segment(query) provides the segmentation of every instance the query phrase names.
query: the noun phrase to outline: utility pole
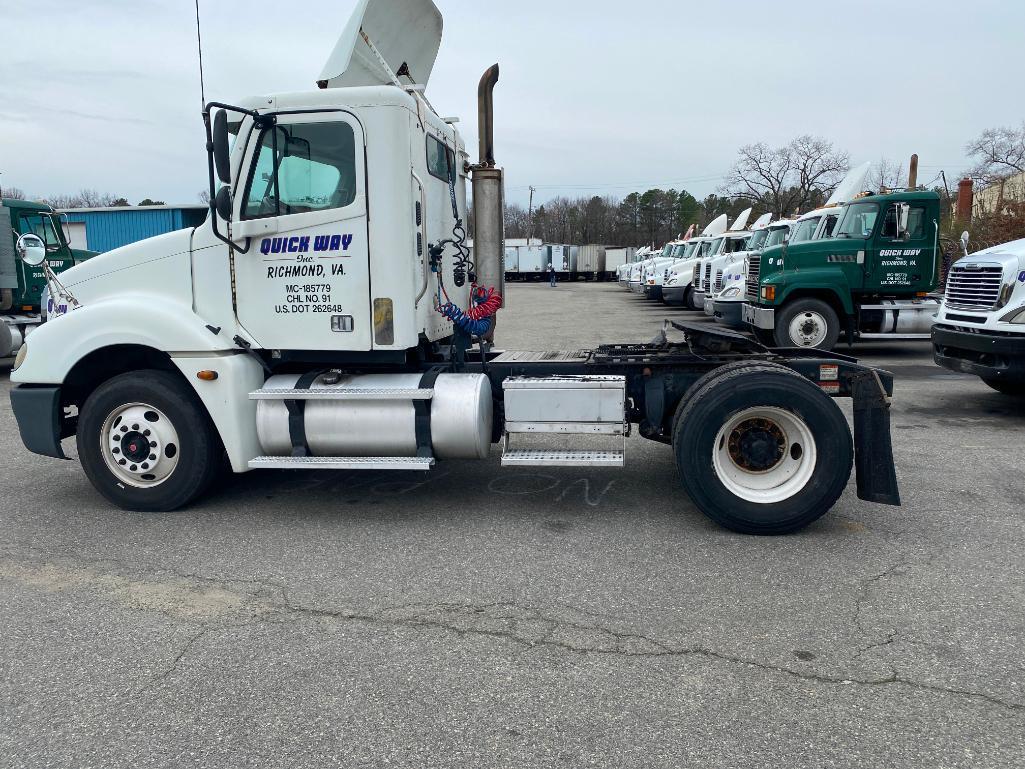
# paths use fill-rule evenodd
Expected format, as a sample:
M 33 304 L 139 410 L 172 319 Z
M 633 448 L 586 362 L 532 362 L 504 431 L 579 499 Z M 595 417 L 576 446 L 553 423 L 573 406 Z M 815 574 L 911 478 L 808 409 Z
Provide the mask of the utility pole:
M 529 247 L 532 236 L 532 211 L 533 197 L 535 190 L 535 186 L 529 186 L 528 222 L 528 245 Z

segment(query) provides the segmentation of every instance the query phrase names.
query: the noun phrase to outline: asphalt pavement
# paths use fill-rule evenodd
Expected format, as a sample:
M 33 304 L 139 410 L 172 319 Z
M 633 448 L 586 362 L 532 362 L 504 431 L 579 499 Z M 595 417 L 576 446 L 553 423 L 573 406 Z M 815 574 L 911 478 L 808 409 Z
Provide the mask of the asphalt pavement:
M 431 474 L 259 472 L 228 480 L 204 501 L 175 514 L 135 514 L 113 508 L 94 492 L 77 463 L 30 456 L 20 443 L 5 391 L 0 406 L 0 766 L 7 767 L 771 767 L 1018 767 L 1025 752 L 1025 455 L 1025 408 L 978 381 L 934 367 L 927 342 L 856 346 L 855 355 L 895 372 L 893 434 L 904 507 L 884 507 L 858 501 L 852 484 L 833 512 L 799 535 L 772 539 L 737 536 L 705 520 L 682 491 L 670 449 L 631 436 L 625 470 L 554 468 L 502 470 L 497 461 L 443 463 Z M 694 317 L 632 295 L 613 284 L 512 285 L 497 341 L 510 349 L 567 349 L 652 339 L 665 319 Z

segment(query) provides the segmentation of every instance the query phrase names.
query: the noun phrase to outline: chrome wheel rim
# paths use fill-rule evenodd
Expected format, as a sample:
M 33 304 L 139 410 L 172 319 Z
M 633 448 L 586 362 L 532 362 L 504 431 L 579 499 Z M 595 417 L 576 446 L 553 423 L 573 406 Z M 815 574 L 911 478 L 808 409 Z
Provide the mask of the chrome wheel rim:
M 112 411 L 103 422 L 100 437 L 100 448 L 106 465 L 119 482 L 137 488 L 152 488 L 166 481 L 175 471 L 180 459 L 180 445 L 178 433 L 170 419 L 159 409 L 144 403 L 133 403 L 120 406 Z
M 713 467 L 718 478 L 732 494 L 747 501 L 762 504 L 772 504 L 787 500 L 803 490 L 811 480 L 817 461 L 817 445 L 810 429 L 803 419 L 790 411 L 774 407 L 752 407 L 730 417 L 719 430 L 713 446 Z
M 825 340 L 828 333 L 828 325 L 823 315 L 815 311 L 805 311 L 795 316 L 789 326 L 789 337 L 796 347 L 819 347 Z

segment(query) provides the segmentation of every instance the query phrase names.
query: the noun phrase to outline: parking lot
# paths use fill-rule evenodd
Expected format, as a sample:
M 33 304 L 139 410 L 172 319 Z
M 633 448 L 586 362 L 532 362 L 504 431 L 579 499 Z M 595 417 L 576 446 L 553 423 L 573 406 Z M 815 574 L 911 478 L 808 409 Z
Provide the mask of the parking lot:
M 768 540 L 731 534 L 708 522 L 683 494 L 670 449 L 631 436 L 624 471 L 555 468 L 501 470 L 497 461 L 442 463 L 431 475 L 263 472 L 232 478 L 202 503 L 176 514 L 136 514 L 114 509 L 93 490 L 77 463 L 43 459 L 23 450 L 4 389 L 0 418 L 4 494 L 0 500 L 0 766 L 137 767 L 151 766 L 788 767 L 1019 767 L 1025 746 L 1025 485 L 1022 454 L 1025 407 L 969 378 L 934 367 L 927 342 L 858 346 L 855 355 L 894 372 L 893 445 L 905 506 L 895 509 L 860 502 L 852 485 L 833 512 L 799 535 Z M 646 301 L 612 284 L 511 285 L 497 341 L 508 349 L 567 349 L 652 339 L 665 317 L 686 320 L 697 316 Z

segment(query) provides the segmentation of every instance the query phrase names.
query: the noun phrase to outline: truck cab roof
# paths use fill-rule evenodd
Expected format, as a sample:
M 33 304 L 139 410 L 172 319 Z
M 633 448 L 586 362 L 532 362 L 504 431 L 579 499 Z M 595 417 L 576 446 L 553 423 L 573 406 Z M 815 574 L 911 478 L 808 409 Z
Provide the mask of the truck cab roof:
M 32 211 L 42 211 L 52 213 L 53 209 L 48 205 L 44 203 L 10 198 L 2 198 L 2 204 L 5 208 Z

